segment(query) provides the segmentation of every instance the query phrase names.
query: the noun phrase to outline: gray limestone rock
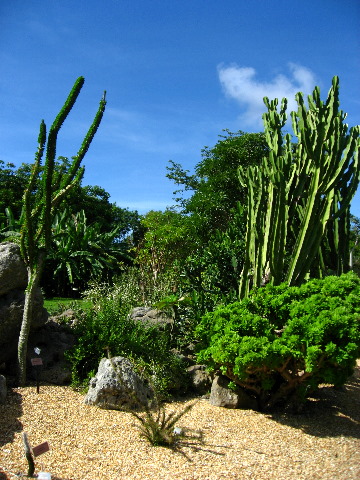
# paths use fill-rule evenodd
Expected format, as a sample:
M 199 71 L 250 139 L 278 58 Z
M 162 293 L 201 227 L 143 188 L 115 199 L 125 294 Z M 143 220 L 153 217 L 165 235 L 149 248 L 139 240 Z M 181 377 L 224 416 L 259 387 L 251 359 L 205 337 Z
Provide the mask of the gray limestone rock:
M 27 285 L 27 272 L 26 267 L 20 255 L 20 248 L 17 244 L 11 243 L 0 243 L 0 296 L 5 294 L 14 289 L 25 289 Z
M 146 382 L 135 372 L 133 365 L 129 359 L 119 356 L 111 359 L 103 358 L 100 362 L 96 376 L 90 380 L 89 389 L 84 401 L 86 404 L 95 405 L 101 408 L 122 410 L 137 409 L 150 405 L 153 398 L 153 392 Z
M 28 350 L 28 355 L 32 358 L 36 358 L 35 348 L 39 348 L 41 352 L 39 355 L 43 362 L 43 366 L 40 373 L 40 381 L 51 383 L 58 385 L 63 385 L 71 382 L 71 369 L 65 358 L 65 352 L 71 348 L 75 342 L 75 336 L 67 326 L 57 322 L 57 317 L 50 317 L 44 325 L 29 335 Z M 29 372 L 33 376 L 37 373 L 32 367 Z
M 197 393 L 202 394 L 206 394 L 210 390 L 211 386 L 211 380 L 210 376 L 206 371 L 206 367 L 203 365 L 192 365 L 187 368 L 187 371 L 190 377 L 190 381 L 192 389 Z
M 130 314 L 130 318 L 133 320 L 143 322 L 146 326 L 146 324 L 153 325 L 157 325 L 161 327 L 166 327 L 173 324 L 174 320 L 165 314 L 163 311 L 149 307 L 135 307 Z
M 257 410 L 257 401 L 241 389 L 237 388 L 235 391 L 227 387 L 230 381 L 228 378 L 222 375 L 217 375 L 214 379 L 212 384 L 210 397 L 209 401 L 212 405 L 221 407 L 230 408 L 253 409 Z
M 27 273 L 25 265 L 20 255 L 20 249 L 18 245 L 11 243 L 4 243 L 0 245 L 0 364 L 10 362 L 16 359 L 17 346 L 22 320 L 25 297 L 25 289 L 27 285 Z M 37 289 L 34 303 L 32 329 L 33 330 L 44 324 L 48 316 L 46 311 L 43 306 L 43 297 L 40 289 Z
M 12 290 L 4 295 L 0 296 L 0 363 L 9 361 L 15 356 L 16 358 L 17 346 L 22 320 L 25 297 L 24 290 Z M 43 306 L 43 297 L 40 289 L 38 289 L 36 293 L 33 310 L 34 314 L 33 322 L 31 326 L 31 330 L 37 329 L 46 322 L 48 315 L 46 310 Z

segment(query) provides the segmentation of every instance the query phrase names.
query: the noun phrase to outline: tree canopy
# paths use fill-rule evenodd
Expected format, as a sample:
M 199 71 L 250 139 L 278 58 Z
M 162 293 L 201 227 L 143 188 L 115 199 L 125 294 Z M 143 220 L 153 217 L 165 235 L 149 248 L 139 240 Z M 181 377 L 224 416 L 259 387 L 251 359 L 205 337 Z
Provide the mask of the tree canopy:
M 65 203 L 60 204 L 60 209 L 66 209 L 72 214 L 76 214 L 83 210 L 86 216 L 88 224 L 98 223 L 104 232 L 108 232 L 117 226 L 118 230 L 117 241 L 121 241 L 123 237 L 139 227 L 139 216 L 137 212 L 121 207 L 110 201 L 110 195 L 103 187 L 96 185 L 93 186 L 89 185 L 82 186 L 82 180 L 70 191 Z M 17 167 L 11 163 L 6 163 L 0 160 L 0 225 L 5 224 L 7 220 L 6 209 L 10 209 L 15 219 L 19 219 L 22 209 L 22 197 L 29 180 L 31 172 L 32 164 L 28 163 L 24 163 Z M 68 158 L 59 156 L 54 167 L 58 173 L 61 168 L 65 173 L 69 171 L 70 161 Z M 41 178 L 43 171 L 43 167 L 39 168 L 39 178 Z
M 269 152 L 264 133 L 246 133 L 239 131 L 235 133 L 225 130 L 225 135 L 220 136 L 220 139 L 214 147 L 205 147 L 202 151 L 202 159 L 195 167 L 195 173 L 191 176 L 188 170 L 184 170 L 182 166 L 171 161 L 168 167 L 167 177 L 183 188 L 181 188 L 173 193 L 177 196 L 175 200 L 183 213 L 191 216 L 195 231 L 203 241 L 208 238 L 215 230 L 225 230 L 233 214 L 233 210 L 239 201 L 242 205 L 246 205 L 246 193 L 239 181 L 237 171 L 240 166 L 245 167 L 260 164 L 263 158 Z M 188 196 L 187 192 L 192 192 L 192 196 Z

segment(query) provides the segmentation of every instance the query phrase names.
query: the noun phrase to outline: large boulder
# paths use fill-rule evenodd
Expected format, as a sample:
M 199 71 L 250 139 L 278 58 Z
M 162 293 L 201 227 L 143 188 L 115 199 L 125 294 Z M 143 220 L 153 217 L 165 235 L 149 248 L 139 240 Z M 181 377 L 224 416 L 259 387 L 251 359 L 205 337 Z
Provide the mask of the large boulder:
M 209 401 L 212 405 L 221 407 L 230 408 L 252 409 L 257 410 L 258 405 L 256 399 L 250 396 L 240 388 L 236 388 L 235 390 L 229 388 L 229 384 L 230 380 L 226 377 L 222 375 L 216 375 L 213 381 Z
M 21 290 L 13 290 L 8 293 L 0 297 L 0 364 L 4 362 L 6 363 L 16 357 L 17 345 L 22 321 L 25 298 L 25 293 Z M 34 301 L 33 316 L 33 321 L 31 327 L 32 332 L 44 324 L 48 318 L 48 314 L 46 310 L 43 306 L 43 298 L 41 290 L 37 289 Z
M 141 378 L 135 371 L 133 365 L 129 359 L 120 356 L 109 359 L 103 358 L 100 362 L 96 376 L 90 380 L 89 389 L 84 401 L 86 404 L 99 406 L 100 408 L 122 410 L 137 409 L 150 406 L 154 395 L 152 390 L 146 381 Z
M 12 290 L 18 289 L 23 290 L 27 287 L 27 272 L 26 267 L 20 255 L 20 249 L 18 245 L 13 243 L 0 243 L 0 297 Z
M 174 322 L 173 318 L 169 317 L 167 314 L 160 310 L 149 307 L 135 307 L 130 313 L 130 319 L 136 321 L 141 322 L 145 325 L 155 325 L 161 327 L 165 327 L 172 326 Z
M 28 344 L 28 361 L 32 358 L 36 358 L 35 348 L 40 350 L 40 357 L 43 363 L 39 377 L 41 381 L 58 385 L 63 385 L 71 382 L 71 369 L 65 358 L 65 352 L 71 348 L 75 342 L 75 336 L 71 331 L 69 327 L 57 321 L 57 317 L 50 317 L 44 325 L 30 334 Z M 36 369 L 40 367 L 33 367 L 28 370 L 31 376 L 36 377 Z
M 190 385 L 193 391 L 199 394 L 204 395 L 208 393 L 211 387 L 211 378 L 209 374 L 208 374 L 204 365 L 190 365 L 187 369 L 190 379 Z
M 0 364 L 4 363 L 12 362 L 16 359 L 17 345 L 19 335 L 22 321 L 25 298 L 25 289 L 27 285 L 27 274 L 25 265 L 20 256 L 20 249 L 18 245 L 10 243 L 0 244 Z M 35 330 L 45 323 L 48 317 L 47 311 L 43 308 L 43 297 L 40 288 L 36 292 L 34 301 L 32 329 Z

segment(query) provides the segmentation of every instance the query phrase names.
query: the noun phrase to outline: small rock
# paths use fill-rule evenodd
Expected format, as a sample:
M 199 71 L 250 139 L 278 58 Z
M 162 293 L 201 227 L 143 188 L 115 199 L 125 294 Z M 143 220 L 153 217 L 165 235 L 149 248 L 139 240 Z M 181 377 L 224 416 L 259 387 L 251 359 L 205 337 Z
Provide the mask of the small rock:
M 206 371 L 206 367 L 203 365 L 193 365 L 189 367 L 188 366 L 187 371 L 190 376 L 191 387 L 196 393 L 203 394 L 207 393 L 211 387 L 211 379 L 210 375 Z
M 212 384 L 210 397 L 209 401 L 212 405 L 221 407 L 230 408 L 253 409 L 257 410 L 257 401 L 240 388 L 236 388 L 236 390 L 229 389 L 228 386 L 230 380 L 226 377 L 222 375 L 217 375 L 214 379 Z

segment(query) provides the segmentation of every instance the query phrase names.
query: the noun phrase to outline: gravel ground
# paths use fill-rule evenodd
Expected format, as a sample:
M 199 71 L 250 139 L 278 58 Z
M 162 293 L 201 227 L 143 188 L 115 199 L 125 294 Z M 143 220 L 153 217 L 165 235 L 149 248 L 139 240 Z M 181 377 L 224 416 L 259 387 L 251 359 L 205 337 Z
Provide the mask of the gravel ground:
M 344 389 L 337 391 L 328 386 L 322 387 L 317 398 L 312 399 L 305 413 L 300 415 L 273 414 L 269 415 L 247 410 L 232 410 L 214 407 L 205 399 L 199 400 L 189 412 L 179 420 L 178 425 L 187 432 L 176 450 L 152 446 L 139 436 L 137 421 L 130 413 L 103 410 L 83 404 L 83 395 L 67 387 L 42 385 L 38 395 L 34 386 L 14 389 L 9 392 L 6 405 L 0 405 L 0 480 L 19 478 L 27 472 L 27 463 L 23 453 L 22 432 L 27 432 L 32 447 L 48 440 L 51 450 L 36 458 L 36 473 L 43 469 L 51 473 L 53 480 L 239 480 L 247 479 L 286 480 L 359 480 L 360 473 L 360 366 Z M 182 410 L 191 400 L 166 404 L 167 412 Z M 203 439 L 191 439 L 189 435 L 200 431 Z

